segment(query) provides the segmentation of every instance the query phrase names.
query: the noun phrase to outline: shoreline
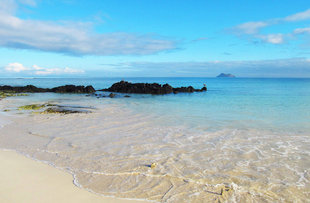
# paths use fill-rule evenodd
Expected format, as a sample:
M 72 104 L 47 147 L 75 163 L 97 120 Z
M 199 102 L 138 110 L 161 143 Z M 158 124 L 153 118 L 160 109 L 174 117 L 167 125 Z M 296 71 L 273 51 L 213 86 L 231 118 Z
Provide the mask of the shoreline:
M 165 115 L 157 118 L 155 114 L 143 114 L 135 109 L 131 102 L 137 102 L 129 100 L 129 104 L 120 100 L 99 100 L 81 95 L 68 95 L 51 93 L 42 98 L 40 94 L 34 94 L 27 97 L 12 97 L 5 99 L 0 102 L 2 110 L 9 109 L 0 113 L 0 123 L 2 118 L 12 121 L 0 128 L 0 154 L 2 149 L 13 150 L 31 160 L 61 171 L 70 176 L 66 184 L 101 198 L 101 202 L 120 202 L 134 200 L 134 202 L 167 201 L 175 202 L 192 201 L 246 201 L 264 200 L 270 202 L 284 199 L 295 201 L 307 199 L 307 172 L 303 172 L 302 168 L 308 168 L 308 162 L 299 162 L 300 158 L 307 157 L 298 151 L 307 142 L 308 136 L 293 136 L 289 134 L 281 134 L 262 129 L 234 129 L 226 128 L 209 131 L 205 129 L 192 129 L 187 125 L 181 126 L 179 122 L 166 124 L 159 121 L 169 118 Z M 38 110 L 18 111 L 21 106 L 32 104 L 42 105 L 48 102 L 61 106 L 78 106 L 94 107 L 94 112 L 87 114 L 64 115 L 60 114 L 42 114 L 32 113 Z M 295 163 L 286 161 L 286 157 L 278 153 L 297 154 Z M 275 160 L 284 163 L 280 169 L 274 167 Z M 5 183 L 11 181 L 13 175 L 2 175 L 10 179 L 0 181 Z M 291 174 L 291 179 L 283 181 L 283 174 Z M 19 192 L 19 187 L 13 186 L 10 193 Z M 292 147 L 283 149 L 286 143 L 292 143 Z M 22 188 L 27 188 L 30 181 L 26 182 Z M 5 201 L 0 198 L 0 202 L 21 202 L 19 201 Z M 291 186 L 277 184 L 281 181 Z M 266 183 L 275 185 L 270 188 Z M 45 193 L 38 192 L 45 198 Z M 152 163 L 156 164 L 155 168 L 151 167 Z M 46 181 L 40 185 L 48 185 Z M 250 169 L 247 164 L 253 164 Z M 26 202 L 37 202 L 30 200 Z M 272 175 L 273 179 L 268 179 Z
M 0 149 L 0 163 L 1 161 L 0 170 L 0 202 L 16 203 L 27 202 L 37 203 L 42 202 L 50 203 L 54 202 L 65 203 L 71 202 L 92 203 L 142 203 L 148 201 L 138 200 L 122 199 L 113 197 L 109 197 L 93 193 L 86 189 L 78 187 L 74 183 L 74 179 L 73 175 L 60 169 L 53 167 L 50 165 L 41 161 L 36 160 L 19 153 L 17 151 L 5 149 Z

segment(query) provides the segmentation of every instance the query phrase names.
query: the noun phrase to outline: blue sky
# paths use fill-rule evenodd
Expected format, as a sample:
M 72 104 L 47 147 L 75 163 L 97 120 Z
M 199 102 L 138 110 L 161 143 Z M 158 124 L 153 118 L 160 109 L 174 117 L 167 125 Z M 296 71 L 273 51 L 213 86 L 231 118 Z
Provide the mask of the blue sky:
M 178 0 L 109 0 L 94 0 L 90 1 L 82 0 L 0 0 L 0 73 L 2 77 L 120 77 L 167 76 L 210 77 L 215 76 L 222 72 L 229 72 L 241 77 L 310 77 L 310 5 L 308 0 L 291 1 L 285 0 L 280 1 L 272 0 L 209 1 L 205 0 L 188 1 Z

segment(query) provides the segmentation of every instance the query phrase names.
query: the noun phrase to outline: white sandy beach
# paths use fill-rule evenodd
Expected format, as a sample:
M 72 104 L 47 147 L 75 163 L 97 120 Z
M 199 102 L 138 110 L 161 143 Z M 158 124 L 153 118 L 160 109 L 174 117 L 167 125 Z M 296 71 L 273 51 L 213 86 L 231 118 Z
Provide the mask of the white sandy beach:
M 140 203 L 144 201 L 126 200 L 100 196 L 79 188 L 73 184 L 73 179 L 72 175 L 48 165 L 25 157 L 13 151 L 4 151 L 0 150 L 0 202 L 5 203 L 56 203 L 68 203 L 72 202 L 79 203 Z

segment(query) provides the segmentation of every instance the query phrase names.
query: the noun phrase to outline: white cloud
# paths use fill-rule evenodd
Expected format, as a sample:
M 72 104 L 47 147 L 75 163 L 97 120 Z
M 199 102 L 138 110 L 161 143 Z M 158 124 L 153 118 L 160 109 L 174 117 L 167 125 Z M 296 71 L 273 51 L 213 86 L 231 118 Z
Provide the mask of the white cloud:
M 284 35 L 282 34 L 269 34 L 267 35 L 261 35 L 260 37 L 263 41 L 273 44 L 282 44 L 284 41 Z
M 3 13 L 7 14 L 12 13 L 14 13 L 17 7 L 17 5 L 15 1 L 16 0 L 0 0 L 0 14 Z
M 28 70 L 28 68 L 26 68 L 23 64 L 17 63 L 11 63 L 9 64 L 5 67 L 6 72 L 7 71 L 12 72 L 20 72 Z
M 298 13 L 285 17 L 284 20 L 290 22 L 300 21 L 310 19 L 310 9 L 307 10 L 303 12 Z
M 65 74 L 66 73 L 73 73 L 71 74 L 80 73 L 84 73 L 84 71 L 82 70 L 74 69 L 67 67 L 63 70 Z
M 262 21 L 260 22 L 249 22 L 241 24 L 235 27 L 234 29 L 244 34 L 256 34 L 259 30 L 260 29 L 264 27 L 268 26 L 268 23 Z
M 170 50 L 175 48 L 175 42 L 155 35 L 141 34 L 143 35 L 128 33 L 95 33 L 92 28 L 93 24 L 89 22 L 71 22 L 59 21 L 55 22 L 51 21 L 29 20 L 21 19 L 13 14 L 18 4 L 13 0 L 0 0 L 0 46 L 24 49 L 32 49 L 44 51 L 55 52 L 78 55 L 140 55 L 151 54 L 166 50 Z M 23 3 L 27 3 L 29 5 L 35 5 L 35 1 L 23 0 Z
M 38 66 L 38 65 L 34 65 L 31 67 L 35 70 L 44 70 L 44 68 Z
M 80 74 L 85 72 L 82 70 L 74 69 L 66 67 L 67 68 L 60 69 L 62 68 L 55 68 L 47 69 L 43 68 L 35 71 L 35 75 L 53 75 L 70 74 Z
M 197 38 L 191 41 L 191 42 L 195 42 L 204 41 L 210 39 L 207 37 L 201 37 Z
M 58 75 L 77 74 L 82 74 L 86 71 L 83 70 L 70 68 L 69 67 L 61 68 L 47 68 L 41 67 L 37 65 L 33 65 L 33 66 L 29 68 L 20 63 L 11 63 L 4 67 L 4 69 L 8 72 L 13 72 L 18 73 L 23 72 L 32 75 Z
M 309 34 L 310 34 L 310 27 L 308 28 L 298 28 L 294 30 L 294 34 L 306 34 L 304 33 Z
M 238 25 L 232 28 L 233 33 L 237 35 L 238 36 L 243 36 L 243 35 L 247 36 L 251 38 L 257 39 L 267 43 L 274 44 L 283 44 L 286 40 L 291 39 L 296 39 L 293 37 L 298 34 L 302 34 L 309 33 L 310 35 L 310 28 L 304 28 L 296 29 L 290 33 L 279 33 L 261 34 L 261 29 L 270 26 L 282 23 L 295 22 L 301 21 L 308 20 L 310 19 L 310 9 L 307 10 L 302 12 L 301 12 L 282 18 L 269 19 L 264 21 L 248 22 L 241 24 Z

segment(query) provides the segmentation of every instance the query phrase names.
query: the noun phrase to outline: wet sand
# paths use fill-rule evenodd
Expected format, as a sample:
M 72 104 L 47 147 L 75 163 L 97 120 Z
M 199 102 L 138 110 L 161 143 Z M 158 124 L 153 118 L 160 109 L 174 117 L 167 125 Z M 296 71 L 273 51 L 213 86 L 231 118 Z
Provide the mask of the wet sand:
M 60 203 L 68 203 L 72 202 L 79 203 L 142 203 L 143 201 L 126 200 L 100 196 L 79 188 L 73 184 L 73 179 L 72 175 L 43 163 L 27 158 L 13 151 L 4 151 L 0 150 L 0 202 L 13 203 L 42 203 L 40 202 L 51 203 L 57 202 Z
M 74 179 L 78 185 L 96 193 L 121 198 L 130 198 L 150 200 L 160 202 L 307 202 L 310 196 L 309 189 L 309 170 L 310 166 L 309 157 L 309 134 L 294 134 L 276 133 L 262 129 L 219 129 L 215 131 L 202 130 L 198 128 L 192 129 L 188 126 L 177 122 L 172 125 L 163 123 L 168 117 L 136 112 L 123 103 L 116 100 L 99 100 L 87 97 L 80 98 L 76 95 L 48 95 L 42 99 L 37 95 L 33 97 L 10 98 L 1 102 L 0 110 L 10 109 L 0 117 L 2 121 L 0 131 L 0 148 L 15 150 L 35 159 L 43 161 L 76 175 Z M 93 113 L 61 115 L 55 114 L 38 114 L 32 111 L 21 111 L 17 108 L 22 105 L 54 102 L 60 105 L 85 106 L 94 106 Z M 42 193 L 30 191 L 25 193 L 32 194 Z M 156 163 L 156 167 L 151 167 L 151 163 Z M 72 184 L 72 175 L 68 182 Z M 32 181 L 27 179 L 25 185 Z

